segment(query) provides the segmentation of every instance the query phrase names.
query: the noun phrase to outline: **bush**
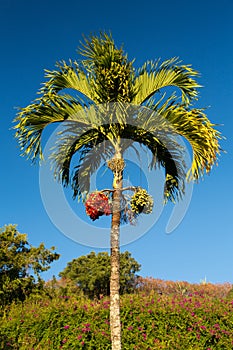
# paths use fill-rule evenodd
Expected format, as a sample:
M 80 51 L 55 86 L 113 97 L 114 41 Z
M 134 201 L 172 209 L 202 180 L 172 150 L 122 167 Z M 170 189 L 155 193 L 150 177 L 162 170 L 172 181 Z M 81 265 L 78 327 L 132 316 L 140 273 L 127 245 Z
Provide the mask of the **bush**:
M 216 298 L 216 295 L 194 293 L 186 296 L 179 293 L 157 295 L 159 294 L 151 289 L 150 293 L 141 292 L 122 296 L 121 303 L 122 335 L 122 349 L 127 350 L 135 349 L 144 350 L 162 349 L 167 350 L 209 350 L 232 349 L 233 345 L 233 301 L 226 298 Z M 0 348 L 5 350 L 10 349 L 19 350 L 46 350 L 61 349 L 74 350 L 78 349 L 95 350 L 111 349 L 109 321 L 109 299 L 106 297 L 99 300 L 91 300 L 84 296 L 70 295 L 57 296 L 52 299 L 46 298 L 28 300 L 22 304 L 14 304 L 6 310 L 0 325 Z

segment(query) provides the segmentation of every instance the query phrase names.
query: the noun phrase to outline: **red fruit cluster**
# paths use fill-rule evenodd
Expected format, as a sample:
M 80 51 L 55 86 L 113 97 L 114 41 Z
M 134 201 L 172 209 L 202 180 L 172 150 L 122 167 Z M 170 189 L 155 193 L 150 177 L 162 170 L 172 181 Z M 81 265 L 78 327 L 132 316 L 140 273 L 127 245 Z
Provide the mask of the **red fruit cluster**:
M 108 201 L 108 197 L 104 194 L 100 192 L 94 192 L 89 195 L 87 200 L 85 204 L 86 209 L 86 213 L 93 221 L 99 218 L 100 216 L 105 215 L 110 215 L 111 213 L 111 208 Z

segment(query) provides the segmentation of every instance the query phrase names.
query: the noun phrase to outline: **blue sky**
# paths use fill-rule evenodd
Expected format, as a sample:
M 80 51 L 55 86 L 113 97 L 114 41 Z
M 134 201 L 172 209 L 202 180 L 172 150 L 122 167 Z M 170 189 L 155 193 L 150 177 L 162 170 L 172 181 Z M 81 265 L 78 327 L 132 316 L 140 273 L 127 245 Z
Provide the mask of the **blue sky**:
M 36 96 L 36 92 L 44 80 L 44 68 L 53 69 L 56 61 L 79 58 L 76 51 L 83 34 L 87 36 L 91 33 L 110 30 L 118 47 L 124 42 L 124 48 L 130 59 L 136 58 L 135 67 L 140 66 L 144 61 L 161 57 L 162 61 L 178 55 L 185 64 L 190 64 L 201 73 L 200 84 L 204 86 L 200 92 L 199 107 L 208 107 L 207 114 L 212 122 L 221 124 L 218 128 L 227 139 L 220 144 L 228 152 L 219 157 L 219 166 L 214 168 L 210 175 L 194 187 L 190 205 L 185 216 L 179 226 L 170 234 L 166 234 L 165 229 L 172 210 L 171 204 L 163 210 L 157 222 L 145 235 L 131 243 L 123 246 L 121 250 L 129 250 L 134 258 L 142 265 L 141 275 L 170 280 L 197 282 L 205 278 L 211 282 L 233 282 L 233 240 L 232 205 L 233 191 L 232 180 L 233 166 L 232 147 L 233 123 L 232 112 L 233 90 L 233 45 L 232 40 L 233 24 L 232 20 L 233 4 L 231 0 L 214 1 L 151 1 L 145 2 L 120 0 L 116 3 L 107 1 L 94 1 L 84 2 L 72 0 L 60 1 L 4 0 L 0 5 L 1 58 L 0 149 L 1 177 L 0 188 L 1 198 L 0 227 L 8 223 L 18 224 L 18 230 L 23 233 L 27 233 L 29 242 L 34 245 L 44 242 L 47 247 L 55 245 L 61 256 L 60 260 L 54 263 L 48 273 L 44 274 L 44 278 L 49 278 L 63 269 L 68 261 L 90 252 L 94 248 L 76 243 L 68 238 L 54 226 L 44 207 L 40 193 L 39 178 L 39 169 L 21 156 L 11 126 L 18 106 L 27 106 Z M 95 248 L 96 252 L 103 250 Z

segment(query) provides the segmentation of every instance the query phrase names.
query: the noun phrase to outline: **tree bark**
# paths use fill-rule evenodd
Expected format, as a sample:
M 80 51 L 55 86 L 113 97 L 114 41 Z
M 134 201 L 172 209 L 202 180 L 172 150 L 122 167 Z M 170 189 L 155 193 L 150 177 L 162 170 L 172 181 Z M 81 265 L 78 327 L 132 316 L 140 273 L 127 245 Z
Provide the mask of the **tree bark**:
M 113 172 L 114 177 L 113 182 L 113 186 L 114 190 L 113 195 L 112 218 L 111 229 L 111 265 L 110 288 L 110 320 L 111 338 L 112 350 L 121 350 L 121 333 L 120 310 L 120 297 L 119 293 L 120 289 L 120 284 L 119 280 L 120 272 L 119 244 L 120 234 L 120 220 L 121 214 L 120 215 L 121 204 L 121 194 L 123 175 L 124 162 L 121 156 L 120 152 L 116 152 L 115 156 L 109 163 L 109 167 Z

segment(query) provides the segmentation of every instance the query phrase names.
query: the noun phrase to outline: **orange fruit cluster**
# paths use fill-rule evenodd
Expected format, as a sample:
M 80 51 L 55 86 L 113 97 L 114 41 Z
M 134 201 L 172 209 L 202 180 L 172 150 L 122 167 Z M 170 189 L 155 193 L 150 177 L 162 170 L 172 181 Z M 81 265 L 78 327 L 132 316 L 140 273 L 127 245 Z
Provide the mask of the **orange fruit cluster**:
M 99 192 L 94 192 L 89 195 L 87 200 L 85 204 L 86 209 L 86 213 L 93 221 L 99 218 L 100 216 L 105 215 L 110 215 L 111 213 L 111 206 L 110 206 L 108 197 L 103 193 Z

